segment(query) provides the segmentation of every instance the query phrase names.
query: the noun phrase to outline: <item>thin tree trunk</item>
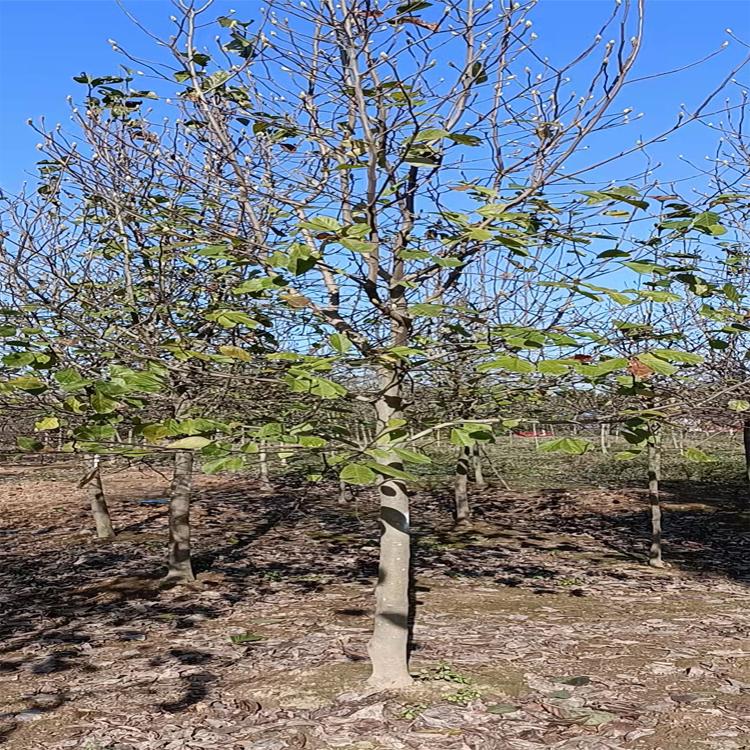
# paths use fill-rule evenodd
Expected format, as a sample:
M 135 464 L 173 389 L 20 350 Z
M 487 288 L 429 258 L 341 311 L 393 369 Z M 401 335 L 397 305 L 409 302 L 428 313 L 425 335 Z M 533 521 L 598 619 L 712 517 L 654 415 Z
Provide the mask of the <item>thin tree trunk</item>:
M 378 486 L 380 508 L 379 519 L 381 533 L 378 580 L 375 593 L 376 602 L 373 634 L 367 647 L 373 669 L 368 683 L 379 689 L 406 687 L 413 682 L 408 669 L 408 652 L 410 621 L 410 538 L 409 498 L 404 480 L 384 477 Z M 375 405 L 378 423 L 378 434 L 382 433 L 392 420 L 402 418 L 402 390 L 400 373 L 383 369 L 379 376 L 381 391 Z M 380 464 L 399 470 L 403 468 L 399 457 L 391 453 L 388 457 L 378 459 Z M 387 451 L 387 442 L 380 446 Z
M 661 568 L 665 566 L 662 557 L 662 512 L 659 491 L 659 486 L 661 463 L 661 450 L 658 427 L 652 423 L 649 427 L 649 433 L 647 454 L 648 462 L 648 487 L 651 521 L 652 537 L 649 558 L 649 564 L 653 567 Z
M 481 456 L 480 447 L 478 444 L 474 446 L 472 459 L 473 463 L 475 485 L 480 489 L 486 489 L 487 484 L 483 474 L 483 470 Z
M 192 488 L 193 455 L 191 451 L 181 450 L 174 453 L 174 469 L 169 508 L 169 561 L 168 578 L 183 582 L 195 581 L 191 560 L 190 519 L 190 508 Z
M 97 537 L 101 539 L 109 539 L 114 538 L 115 534 L 106 502 L 99 463 L 100 463 L 100 456 L 96 453 L 92 458 L 92 467 L 88 481 L 88 490 L 91 508 L 95 524 Z
M 471 517 L 471 510 L 468 495 L 468 478 L 472 453 L 472 447 L 463 446 L 460 451 L 456 467 L 454 490 L 454 512 L 456 525 L 464 525 L 470 523 Z
M 745 461 L 745 475 L 747 483 L 747 493 L 743 499 L 742 505 L 746 507 L 750 506 L 750 419 L 745 419 L 743 422 L 743 441 Z
M 350 491 L 346 482 L 340 479 L 339 484 L 338 505 L 346 505 L 352 499 L 352 495 Z
M 600 445 L 602 454 L 606 455 L 608 453 L 607 440 L 607 432 L 606 434 L 607 425 L 602 423 L 600 426 Z
M 272 490 L 272 485 L 269 478 L 269 472 L 267 448 L 265 440 L 261 440 L 259 452 L 259 470 L 260 486 L 262 490 L 267 491 Z

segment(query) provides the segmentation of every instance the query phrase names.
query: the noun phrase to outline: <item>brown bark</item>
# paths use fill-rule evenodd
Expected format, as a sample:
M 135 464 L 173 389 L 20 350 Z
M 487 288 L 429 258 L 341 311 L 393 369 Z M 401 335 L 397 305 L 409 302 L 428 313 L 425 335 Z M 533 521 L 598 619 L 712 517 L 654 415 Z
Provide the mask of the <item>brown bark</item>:
M 647 453 L 648 465 L 648 489 L 651 519 L 652 536 L 649 557 L 649 564 L 653 567 L 660 568 L 664 567 L 662 556 L 662 512 L 660 500 L 659 487 L 661 463 L 661 451 L 659 429 L 657 425 L 652 424 L 649 428 L 649 433 Z
M 409 498 L 404 480 L 393 478 L 383 478 L 378 487 L 380 505 L 379 520 L 381 533 L 378 582 L 375 593 L 376 601 L 373 633 L 368 646 L 372 669 L 369 684 L 379 689 L 402 688 L 413 683 L 408 668 L 408 652 L 410 617 L 410 535 Z M 391 420 L 400 418 L 402 409 L 401 381 L 397 373 L 386 370 L 380 373 L 381 394 L 375 404 L 378 422 L 378 432 L 382 434 Z M 379 460 L 380 464 L 402 470 L 402 463 L 394 453 Z M 387 451 L 387 443 L 380 446 Z
M 168 578 L 181 582 L 187 582 L 195 580 L 191 560 L 190 517 L 190 508 L 192 488 L 193 455 L 191 451 L 181 450 L 174 453 L 174 469 L 169 508 L 169 561 Z
M 472 453 L 472 447 L 461 447 L 456 467 L 454 490 L 454 512 L 456 525 L 464 525 L 470 523 L 471 517 L 471 510 L 468 495 L 468 478 Z
M 95 524 L 97 537 L 101 539 L 112 539 L 115 535 L 107 505 L 102 481 L 99 463 L 100 458 L 97 454 L 92 457 L 92 468 L 88 482 L 88 491 L 92 513 Z

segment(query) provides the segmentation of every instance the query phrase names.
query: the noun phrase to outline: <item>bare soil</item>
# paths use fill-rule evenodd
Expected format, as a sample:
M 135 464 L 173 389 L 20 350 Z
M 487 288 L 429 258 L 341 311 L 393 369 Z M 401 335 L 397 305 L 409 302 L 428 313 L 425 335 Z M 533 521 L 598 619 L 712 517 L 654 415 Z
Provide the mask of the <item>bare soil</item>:
M 151 469 L 105 472 L 105 484 L 118 538 L 108 543 L 94 539 L 85 495 L 74 467 L 6 467 L 0 471 L 0 743 L 10 750 L 173 750 L 215 748 L 226 750 L 402 750 L 535 750 L 542 747 L 569 750 L 737 750 L 750 748 L 750 522 L 734 508 L 732 487 L 667 486 L 665 524 L 669 569 L 654 571 L 644 565 L 648 526 L 644 498 L 639 491 L 565 490 L 510 492 L 494 488 L 474 494 L 477 521 L 472 529 L 453 531 L 444 494 L 423 492 L 415 497 L 415 621 L 412 666 L 417 679 L 413 690 L 388 696 L 364 690 L 377 546 L 374 499 L 367 493 L 341 508 L 332 488 L 287 484 L 263 493 L 252 479 L 200 477 L 194 514 L 196 585 L 174 589 L 163 585 L 167 506 L 141 503 L 166 497 L 168 479 Z

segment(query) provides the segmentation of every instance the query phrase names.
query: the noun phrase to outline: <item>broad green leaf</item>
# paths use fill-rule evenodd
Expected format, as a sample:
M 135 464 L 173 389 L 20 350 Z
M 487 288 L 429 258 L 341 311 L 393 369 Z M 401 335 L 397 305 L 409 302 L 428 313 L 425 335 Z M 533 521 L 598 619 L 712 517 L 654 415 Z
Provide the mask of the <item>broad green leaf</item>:
M 34 438 L 19 436 L 16 439 L 16 443 L 22 451 L 37 451 L 43 449 L 43 443 L 42 443 Z
M 407 472 L 387 464 L 375 463 L 369 463 L 368 466 L 376 472 L 389 477 L 397 478 L 409 481 L 414 481 L 415 477 Z
M 693 447 L 689 447 L 684 450 L 684 455 L 687 460 L 698 463 L 706 463 L 715 461 L 716 459 L 710 456 L 698 448 Z
M 91 406 L 97 414 L 108 414 L 114 412 L 119 405 L 117 402 L 98 391 L 92 395 L 90 401 Z
M 245 459 L 240 456 L 227 456 L 206 461 L 202 461 L 201 466 L 202 470 L 208 474 L 214 474 L 221 471 L 234 472 L 240 471 L 245 465 Z
M 701 364 L 704 360 L 703 356 L 695 353 L 682 351 L 671 349 L 652 349 L 650 353 L 662 359 L 672 362 L 679 362 L 689 364 Z
M 338 333 L 333 333 L 329 339 L 332 347 L 338 352 L 345 355 L 352 347 L 352 343 L 345 335 Z
M 484 372 L 494 370 L 504 370 L 508 372 L 519 373 L 530 373 L 535 371 L 534 365 L 527 361 L 512 355 L 505 355 L 485 363 L 481 364 L 476 368 L 478 372 Z
M 378 477 L 372 469 L 365 465 L 352 463 L 344 466 L 339 473 L 340 480 L 352 485 L 367 485 L 372 483 Z
M 35 422 L 35 429 L 38 431 L 52 430 L 57 429 L 61 426 L 58 418 L 54 416 L 47 416 Z
M 340 223 L 335 218 L 326 216 L 318 216 L 306 220 L 300 223 L 300 228 L 322 231 L 328 231 L 336 233 L 341 231 L 342 227 Z
M 443 311 L 444 307 L 442 305 L 430 303 L 417 303 L 409 307 L 409 313 L 414 317 L 434 317 L 440 315 Z
M 38 378 L 31 376 L 21 376 L 7 381 L 7 384 L 16 389 L 31 392 L 31 393 L 44 391 L 47 388 L 43 381 Z
M 198 450 L 208 445 L 212 442 L 210 439 L 200 436 L 190 436 L 172 442 L 167 445 L 168 448 L 180 450 Z
M 590 442 L 584 439 L 566 436 L 543 442 L 539 447 L 539 452 L 560 452 L 572 455 L 583 455 L 591 446 Z
M 413 142 L 421 142 L 438 140 L 451 136 L 448 131 L 440 129 L 426 129 L 421 131 L 415 136 L 413 138 Z
M 420 464 L 431 464 L 431 459 L 422 453 L 407 449 L 394 447 L 390 450 L 406 462 Z
M 625 451 L 621 451 L 614 454 L 614 459 L 622 461 L 627 460 L 631 460 L 637 457 L 643 453 L 639 450 L 627 450 Z
M 644 353 L 635 356 L 639 361 L 655 372 L 662 375 L 671 375 L 678 371 L 678 367 L 667 362 L 665 360 L 650 353 Z
M 537 369 L 541 374 L 559 375 L 567 373 L 570 369 L 571 365 L 570 363 L 553 360 L 544 360 L 537 363 Z
M 251 361 L 251 357 L 249 353 L 240 347 L 232 345 L 223 345 L 219 347 L 220 353 L 226 356 L 244 361 Z
M 745 400 L 730 400 L 728 403 L 728 408 L 733 411 L 742 412 L 750 410 L 750 402 Z

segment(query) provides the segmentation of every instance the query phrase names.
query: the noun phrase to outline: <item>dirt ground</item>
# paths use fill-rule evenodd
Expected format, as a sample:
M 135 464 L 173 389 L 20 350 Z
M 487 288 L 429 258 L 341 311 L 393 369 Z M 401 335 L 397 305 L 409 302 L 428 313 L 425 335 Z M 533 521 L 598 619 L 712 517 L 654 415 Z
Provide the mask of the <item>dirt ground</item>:
M 197 585 L 185 589 L 163 587 L 167 479 L 150 469 L 109 472 L 105 478 L 118 539 L 103 544 L 93 539 L 86 500 L 73 469 L 11 466 L 0 469 L 0 743 L 10 750 L 181 750 L 211 748 L 226 750 L 401 750 L 535 750 L 540 747 L 573 750 L 737 750 L 750 748 L 750 518 L 734 512 L 731 489 L 671 486 L 666 493 L 667 570 L 656 572 L 643 565 L 647 534 L 646 509 L 640 492 L 595 490 L 515 492 L 493 489 L 475 493 L 477 522 L 473 530 L 454 533 L 443 495 L 418 493 L 414 508 L 416 599 L 413 653 L 414 689 L 401 695 L 372 694 L 363 690 L 377 549 L 373 498 L 366 493 L 342 509 L 327 488 L 286 485 L 271 493 L 261 493 L 254 481 L 240 478 L 199 478 L 194 517 Z

